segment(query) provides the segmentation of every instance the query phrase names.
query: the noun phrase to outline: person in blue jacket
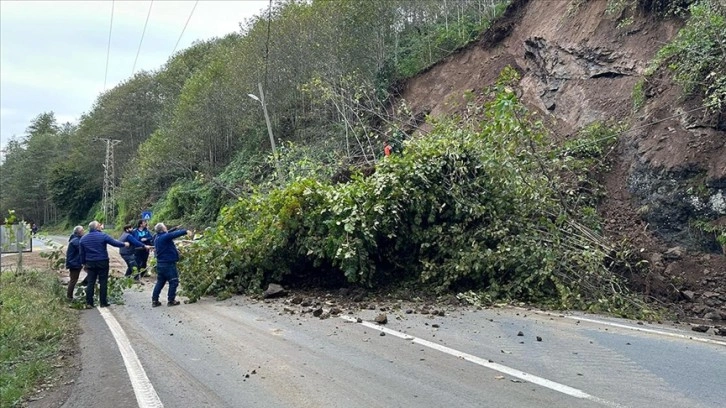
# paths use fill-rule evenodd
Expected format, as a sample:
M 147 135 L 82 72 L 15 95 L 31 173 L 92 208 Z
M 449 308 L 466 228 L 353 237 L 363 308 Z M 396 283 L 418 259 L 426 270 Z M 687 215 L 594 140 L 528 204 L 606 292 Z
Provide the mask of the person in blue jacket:
M 153 246 L 153 237 L 148 228 L 148 220 L 138 220 L 136 229 L 133 230 L 133 236 L 136 240 L 141 242 L 145 247 L 135 248 L 134 256 L 136 265 L 139 271 L 139 277 L 142 277 L 146 275 L 149 252 L 147 248 Z
M 152 307 L 157 307 L 161 305 L 159 298 L 161 291 L 167 282 L 169 283 L 167 298 L 167 306 L 175 306 L 181 304 L 176 298 L 176 293 L 179 282 L 177 263 L 179 259 L 179 253 L 173 240 L 178 237 L 192 234 L 185 229 L 179 228 L 171 232 L 167 228 L 164 223 L 157 223 L 154 228 L 156 235 L 154 242 L 154 247 L 157 263 L 156 267 L 157 275 L 157 280 L 152 293 Z
M 87 274 L 86 301 L 86 308 L 93 308 L 93 304 L 95 284 L 98 278 L 100 288 L 99 297 L 101 307 L 105 307 L 109 306 L 107 298 L 107 286 L 109 274 L 109 259 L 107 245 L 111 245 L 119 248 L 131 246 L 128 242 L 124 243 L 114 239 L 102 231 L 102 225 L 97 221 L 92 221 L 89 225 L 89 233 L 83 236 L 80 240 L 80 248 L 81 262 L 85 266 Z
M 145 245 L 133 236 L 133 226 L 130 224 L 126 224 L 123 229 L 124 231 L 119 238 L 119 242 L 129 242 L 130 246 L 119 249 L 119 253 L 126 263 L 127 267 L 125 274 L 125 277 L 133 277 L 138 283 L 143 284 L 140 279 L 141 273 L 136 262 L 135 249 L 142 249 L 147 251 L 154 247 L 149 245 Z M 136 275 L 133 275 L 134 269 L 138 269 Z
M 65 266 L 69 271 L 70 278 L 67 289 L 67 299 L 72 302 L 73 299 L 73 295 L 76 284 L 79 278 L 80 272 L 83 266 L 80 254 L 80 240 L 84 233 L 85 232 L 83 226 L 75 226 L 72 234 L 68 240 L 68 246 L 66 252 Z

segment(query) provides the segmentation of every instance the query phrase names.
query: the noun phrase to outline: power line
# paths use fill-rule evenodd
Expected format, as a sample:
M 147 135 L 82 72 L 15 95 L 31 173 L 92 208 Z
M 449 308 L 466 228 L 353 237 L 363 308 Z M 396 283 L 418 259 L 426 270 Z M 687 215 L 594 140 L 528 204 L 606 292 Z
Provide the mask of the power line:
M 107 51 L 107 56 L 105 72 L 104 79 L 104 88 L 103 86 L 104 93 L 106 89 L 108 70 L 110 54 L 111 39 L 113 22 L 114 12 L 115 0 L 112 1 L 112 6 L 110 24 L 108 40 Z
M 153 0 L 151 0 L 147 15 L 140 42 L 138 47 L 137 52 L 132 69 L 131 75 L 133 76 L 138 59 L 140 51 L 143 41 L 145 34 L 145 33 L 149 20 L 153 4 Z
M 184 33 L 191 18 L 194 12 L 199 1 L 200 0 L 197 0 L 194 5 L 187 20 L 181 33 L 179 37 L 171 54 L 172 55 L 174 54 Z
M 265 53 L 264 66 L 265 64 L 264 81 L 265 87 L 267 90 L 268 67 L 269 46 L 270 38 L 271 17 L 272 5 L 272 0 L 269 1 L 268 14 L 267 34 L 266 43 Z

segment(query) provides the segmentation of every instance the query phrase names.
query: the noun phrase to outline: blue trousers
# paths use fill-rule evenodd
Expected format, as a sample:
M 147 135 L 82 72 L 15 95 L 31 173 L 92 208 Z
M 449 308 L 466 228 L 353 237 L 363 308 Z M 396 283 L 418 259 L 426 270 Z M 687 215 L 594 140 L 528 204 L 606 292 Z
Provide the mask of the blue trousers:
M 176 262 L 172 263 L 158 263 L 156 267 L 157 275 L 157 279 L 152 294 L 152 301 L 158 301 L 161 291 L 168 281 L 169 284 L 167 299 L 169 301 L 173 301 L 175 300 L 177 288 L 179 283 L 178 272 Z
M 133 275 L 134 267 L 138 269 L 134 254 L 122 254 L 121 256 L 127 264 L 127 268 L 125 273 L 125 277 L 129 277 Z M 138 277 L 138 273 L 137 275 L 136 279 Z

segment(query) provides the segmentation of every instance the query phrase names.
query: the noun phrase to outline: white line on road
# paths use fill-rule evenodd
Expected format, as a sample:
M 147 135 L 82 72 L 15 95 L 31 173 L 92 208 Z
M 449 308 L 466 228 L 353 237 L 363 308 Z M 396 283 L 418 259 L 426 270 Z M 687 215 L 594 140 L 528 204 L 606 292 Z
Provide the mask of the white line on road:
M 502 373 L 573 397 L 591 401 L 611 407 L 618 408 L 625 408 L 622 405 L 596 397 L 578 389 L 562 384 L 534 375 L 466 353 L 426 340 L 397 331 L 375 324 L 363 321 L 359 323 L 366 327 L 386 333 L 433 349 L 465 360 L 473 363 Z M 341 319 L 352 322 L 358 322 L 356 318 L 348 316 L 340 316 Z
M 113 315 L 106 308 L 98 308 L 102 317 L 103 317 L 115 339 L 121 354 L 132 384 L 139 408 L 163 408 L 163 405 L 158 396 L 153 386 L 147 376 L 143 367 L 140 362 L 125 333 Z
M 569 319 L 605 325 L 648 333 L 661 335 L 690 340 L 698 341 L 711 344 L 715 344 L 723 346 L 726 346 L 726 342 L 701 337 L 669 332 L 641 327 L 633 326 L 617 323 L 593 319 L 571 315 L 565 315 L 564 317 Z

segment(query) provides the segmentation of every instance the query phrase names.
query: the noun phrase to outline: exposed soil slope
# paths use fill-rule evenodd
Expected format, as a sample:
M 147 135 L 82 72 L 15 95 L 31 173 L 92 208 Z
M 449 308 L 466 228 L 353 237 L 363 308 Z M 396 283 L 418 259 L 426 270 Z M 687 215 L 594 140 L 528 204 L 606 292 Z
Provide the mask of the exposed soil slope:
M 608 193 L 600 208 L 608 235 L 618 240 L 627 239 L 652 267 L 648 276 L 631 277 L 635 287 L 670 305 L 684 318 L 726 320 L 726 258 L 713 238 L 693 230 L 688 223 L 697 218 L 726 222 L 726 134 L 721 116 L 705 115 L 698 97 L 682 100 L 680 89 L 671 82 L 666 72 L 658 72 L 645 81 L 645 104 L 637 111 L 633 108 L 632 91 L 658 49 L 676 35 L 683 22 L 642 15 L 626 28 L 618 28 L 617 16 L 606 15 L 607 0 L 590 0 L 573 10 L 571 0 L 515 0 L 506 13 L 479 41 L 409 81 L 401 93 L 415 115 L 442 115 L 462 109 L 464 91 L 480 92 L 492 84 L 503 67 L 511 65 L 523 74 L 520 84 L 523 101 L 544 116 L 558 138 L 565 138 L 594 121 L 625 121 L 631 129 L 621 135 L 615 151 L 609 155 L 611 170 L 601 179 Z

